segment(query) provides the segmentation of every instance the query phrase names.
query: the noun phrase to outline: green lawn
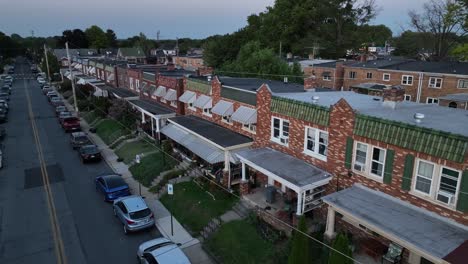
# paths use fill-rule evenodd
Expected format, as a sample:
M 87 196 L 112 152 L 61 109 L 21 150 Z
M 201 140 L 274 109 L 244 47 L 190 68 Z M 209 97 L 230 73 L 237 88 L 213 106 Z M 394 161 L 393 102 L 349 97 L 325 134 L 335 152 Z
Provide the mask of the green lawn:
M 145 186 L 149 187 L 151 183 L 161 172 L 172 169 L 176 165 L 173 159 L 166 156 L 163 160 L 163 155 L 160 151 L 159 153 L 152 154 L 142 158 L 140 164 L 136 164 L 130 167 L 129 169 L 135 179 Z
M 215 196 L 216 200 L 214 200 L 208 193 L 193 182 L 184 182 L 175 185 L 173 198 L 166 194 L 160 200 L 174 215 L 178 221 L 189 228 L 194 233 L 198 234 L 202 229 L 213 218 L 221 215 L 230 209 L 238 199 L 222 190 L 218 189 L 218 187 L 208 189 Z
M 206 242 L 206 244 L 210 251 L 222 261 L 222 263 L 240 264 L 257 263 L 274 263 L 278 260 L 275 256 L 275 246 L 262 238 L 258 233 L 254 226 L 246 220 L 236 220 L 222 225 L 217 232 L 210 237 Z
M 86 121 L 89 125 L 90 124 L 98 118 L 100 117 L 96 114 L 96 112 L 95 111 L 91 111 L 86 113 L 83 115 L 83 117 Z
M 138 140 L 140 141 L 136 141 L 127 143 L 121 147 L 116 151 L 117 156 L 121 158 L 123 158 L 124 163 L 128 164 L 136 158 L 134 157 L 138 154 L 157 150 L 157 148 L 149 143 L 143 140 Z
M 121 136 L 126 135 L 130 133 L 130 131 L 121 126 L 117 121 L 109 119 L 107 119 L 103 121 L 96 127 L 98 136 L 108 145 L 113 142 Z

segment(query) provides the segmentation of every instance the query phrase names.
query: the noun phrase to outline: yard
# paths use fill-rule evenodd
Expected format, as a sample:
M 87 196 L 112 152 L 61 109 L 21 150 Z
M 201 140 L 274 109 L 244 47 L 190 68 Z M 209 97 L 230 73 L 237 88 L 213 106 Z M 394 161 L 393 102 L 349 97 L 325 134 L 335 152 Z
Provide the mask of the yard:
M 237 200 L 237 198 L 222 190 L 218 189 L 218 187 L 210 188 L 208 184 L 203 189 L 194 182 L 185 182 L 174 185 L 174 196 L 165 195 L 159 200 L 172 212 L 177 220 L 185 226 L 189 228 L 194 234 L 198 234 L 208 223 L 212 218 L 217 217 L 230 210 Z M 214 195 L 215 201 L 213 198 L 210 194 Z M 210 193 L 208 195 L 207 188 Z
M 148 188 L 152 182 L 161 172 L 172 169 L 175 165 L 175 161 L 171 158 L 166 156 L 164 158 L 162 152 L 156 152 L 158 153 L 151 154 L 147 156 L 142 158 L 140 164 L 135 164 L 129 168 L 130 171 L 135 179 Z
M 86 121 L 89 125 L 90 124 L 94 121 L 98 119 L 99 117 L 95 111 L 90 111 L 86 113 L 83 116 L 83 117 Z
M 121 147 L 116 151 L 117 156 L 121 158 L 122 158 L 124 163 L 128 164 L 136 158 L 134 157 L 138 154 L 145 153 L 153 151 L 157 151 L 157 148 L 149 143 L 149 142 L 142 140 L 137 140 L 139 141 L 135 141 L 127 143 Z
M 103 121 L 96 127 L 96 131 L 99 137 L 108 145 L 110 144 L 120 137 L 129 134 L 130 132 L 129 130 L 125 128 L 116 121 L 111 119 L 107 119 Z

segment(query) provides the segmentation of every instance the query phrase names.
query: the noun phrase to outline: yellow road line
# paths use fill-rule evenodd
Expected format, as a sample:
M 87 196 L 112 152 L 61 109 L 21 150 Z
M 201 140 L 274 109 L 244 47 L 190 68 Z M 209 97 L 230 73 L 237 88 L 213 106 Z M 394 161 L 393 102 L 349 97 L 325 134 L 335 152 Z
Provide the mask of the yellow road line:
M 51 224 L 54 241 L 54 245 L 57 261 L 58 264 L 66 264 L 67 262 L 64 245 L 59 224 L 52 192 L 50 185 L 48 172 L 46 166 L 45 160 L 43 154 L 42 146 L 40 141 L 39 134 L 35 120 L 34 113 L 32 109 L 31 99 L 26 84 L 26 80 L 23 80 L 24 88 L 26 95 L 28 107 L 29 116 L 34 138 L 36 144 L 35 144 L 41 169 L 41 174 L 46 194 L 48 209 L 49 216 Z

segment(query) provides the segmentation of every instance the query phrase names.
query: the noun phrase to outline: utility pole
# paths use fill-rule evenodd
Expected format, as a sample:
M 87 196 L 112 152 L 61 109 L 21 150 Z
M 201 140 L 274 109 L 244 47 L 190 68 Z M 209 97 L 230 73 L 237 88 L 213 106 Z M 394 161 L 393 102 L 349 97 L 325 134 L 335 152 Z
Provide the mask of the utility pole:
M 179 48 L 178 42 L 178 38 L 176 38 L 176 48 L 175 46 L 176 52 L 176 56 L 178 56 Z
M 279 56 L 281 59 L 282 53 L 282 41 L 280 41 L 279 46 Z
M 48 80 L 49 84 L 51 83 L 50 68 L 49 69 L 48 57 L 46 44 L 44 44 L 44 54 L 46 63 L 47 71 Z
M 74 81 L 73 70 L 72 72 L 71 61 L 70 55 L 69 53 L 68 42 L 65 43 L 66 48 L 67 56 L 69 67 L 70 74 L 71 78 L 71 82 L 73 94 L 74 102 L 75 111 L 78 115 L 79 114 L 79 110 L 77 105 L 76 94 L 75 86 Z
M 160 30 L 158 30 L 157 33 L 157 42 L 159 42 L 160 38 Z

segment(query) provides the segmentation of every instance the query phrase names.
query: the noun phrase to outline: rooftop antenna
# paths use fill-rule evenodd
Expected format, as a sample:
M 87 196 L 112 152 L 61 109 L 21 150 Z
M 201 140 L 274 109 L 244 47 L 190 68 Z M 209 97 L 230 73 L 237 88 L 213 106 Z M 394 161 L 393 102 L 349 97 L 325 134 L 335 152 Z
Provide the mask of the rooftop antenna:
M 157 33 L 157 42 L 159 42 L 160 38 L 160 30 L 158 30 Z

